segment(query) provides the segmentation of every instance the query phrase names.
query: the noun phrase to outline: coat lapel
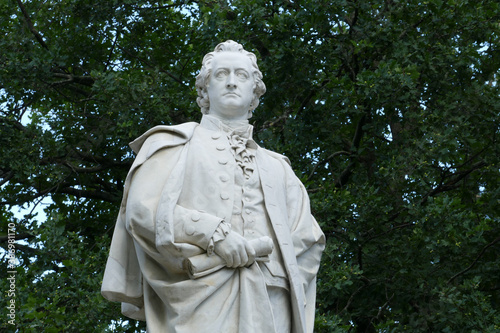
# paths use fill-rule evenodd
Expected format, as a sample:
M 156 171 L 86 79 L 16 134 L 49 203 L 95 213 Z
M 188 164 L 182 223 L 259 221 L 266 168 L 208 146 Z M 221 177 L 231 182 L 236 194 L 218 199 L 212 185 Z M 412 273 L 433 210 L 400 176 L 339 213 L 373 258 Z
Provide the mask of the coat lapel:
M 268 155 L 263 149 L 259 148 L 256 154 L 257 165 L 265 200 L 265 206 L 278 242 L 283 258 L 285 267 L 288 275 L 291 292 L 291 301 L 293 312 L 294 331 L 297 333 L 306 331 L 305 324 L 305 312 L 304 308 L 305 302 L 305 296 L 299 273 L 291 235 L 290 227 L 288 224 L 288 210 L 286 204 L 286 188 L 282 187 L 285 181 L 280 178 L 284 173 L 282 165 L 280 161 Z M 275 172 L 275 170 L 281 170 L 282 172 Z

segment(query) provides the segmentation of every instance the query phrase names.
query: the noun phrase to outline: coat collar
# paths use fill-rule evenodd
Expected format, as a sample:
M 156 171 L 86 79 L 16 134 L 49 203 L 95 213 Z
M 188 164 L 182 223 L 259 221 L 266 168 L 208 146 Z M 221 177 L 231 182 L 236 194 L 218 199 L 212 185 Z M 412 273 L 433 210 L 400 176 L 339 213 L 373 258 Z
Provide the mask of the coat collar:
M 225 133 L 229 137 L 235 134 L 241 135 L 248 139 L 247 147 L 255 149 L 259 147 L 253 139 L 253 126 L 249 124 L 248 120 L 240 121 L 222 121 L 218 118 L 214 116 L 208 115 L 203 115 L 202 120 L 201 118 L 200 126 L 206 129 L 214 131 L 220 131 Z

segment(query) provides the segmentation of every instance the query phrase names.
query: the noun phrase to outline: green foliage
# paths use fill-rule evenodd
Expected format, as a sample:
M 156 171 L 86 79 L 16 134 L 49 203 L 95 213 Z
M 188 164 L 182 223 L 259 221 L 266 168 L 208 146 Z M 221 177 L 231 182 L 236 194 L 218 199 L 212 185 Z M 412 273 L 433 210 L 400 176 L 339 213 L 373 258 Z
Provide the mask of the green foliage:
M 7 250 L 8 223 L 15 223 L 17 239 L 16 321 L 18 332 L 139 332 L 145 325 L 121 316 L 119 305 L 107 302 L 98 294 L 125 177 L 134 157 L 126 144 L 154 125 L 200 120 L 193 83 L 204 54 L 225 39 L 235 39 L 257 55 L 267 89 L 254 116 L 255 137 L 264 147 L 287 154 L 310 194 L 313 212 L 329 239 L 318 278 L 316 332 L 493 332 L 500 329 L 500 303 L 499 142 L 500 94 L 497 80 L 500 67 L 500 4 L 496 1 L 435 0 L 425 1 L 268 1 L 260 0 L 154 1 L 33 0 L 0 2 L 0 245 Z M 8 290 L 7 268 L 0 270 L 0 290 Z M 47 217 L 38 222 L 37 212 L 44 198 L 50 202 L 43 208 Z M 2 319 L 0 331 L 16 331 Z M 22 217 L 11 213 L 21 207 L 28 213 Z M 1 317 L 6 319 L 6 307 L 2 305 Z

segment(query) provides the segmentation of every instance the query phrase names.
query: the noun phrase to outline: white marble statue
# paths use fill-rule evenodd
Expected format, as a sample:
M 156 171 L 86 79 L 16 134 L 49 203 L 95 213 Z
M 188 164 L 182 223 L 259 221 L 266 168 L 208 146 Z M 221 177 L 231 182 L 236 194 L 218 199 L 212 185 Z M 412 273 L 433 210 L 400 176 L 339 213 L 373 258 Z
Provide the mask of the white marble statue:
M 252 138 L 252 128 L 248 120 L 266 89 L 254 55 L 234 41 L 225 41 L 204 57 L 201 71 L 197 78 L 198 101 L 203 113 L 201 123 L 187 123 L 174 126 L 156 126 L 130 144 L 137 157 L 127 177 L 123 200 L 115 229 L 102 286 L 102 295 L 109 300 L 122 302 L 122 314 L 134 319 L 146 320 L 149 333 L 172 332 L 184 333 L 203 332 L 217 333 L 248 332 L 261 333 L 284 332 L 312 332 L 314 324 L 316 277 L 324 244 L 324 235 L 310 212 L 310 203 L 305 189 L 292 170 L 287 157 L 261 148 Z

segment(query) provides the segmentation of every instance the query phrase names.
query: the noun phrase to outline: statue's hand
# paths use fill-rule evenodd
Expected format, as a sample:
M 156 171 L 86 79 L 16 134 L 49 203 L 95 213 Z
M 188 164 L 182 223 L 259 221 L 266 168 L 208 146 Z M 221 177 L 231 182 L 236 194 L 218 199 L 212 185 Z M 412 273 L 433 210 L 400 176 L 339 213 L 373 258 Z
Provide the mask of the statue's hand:
M 241 236 L 237 233 L 232 231 L 227 234 L 225 239 L 216 243 L 214 248 L 214 252 L 226 261 L 227 268 L 228 267 L 236 268 L 239 267 L 249 266 L 254 263 L 255 259 L 255 251 L 245 238 Z

